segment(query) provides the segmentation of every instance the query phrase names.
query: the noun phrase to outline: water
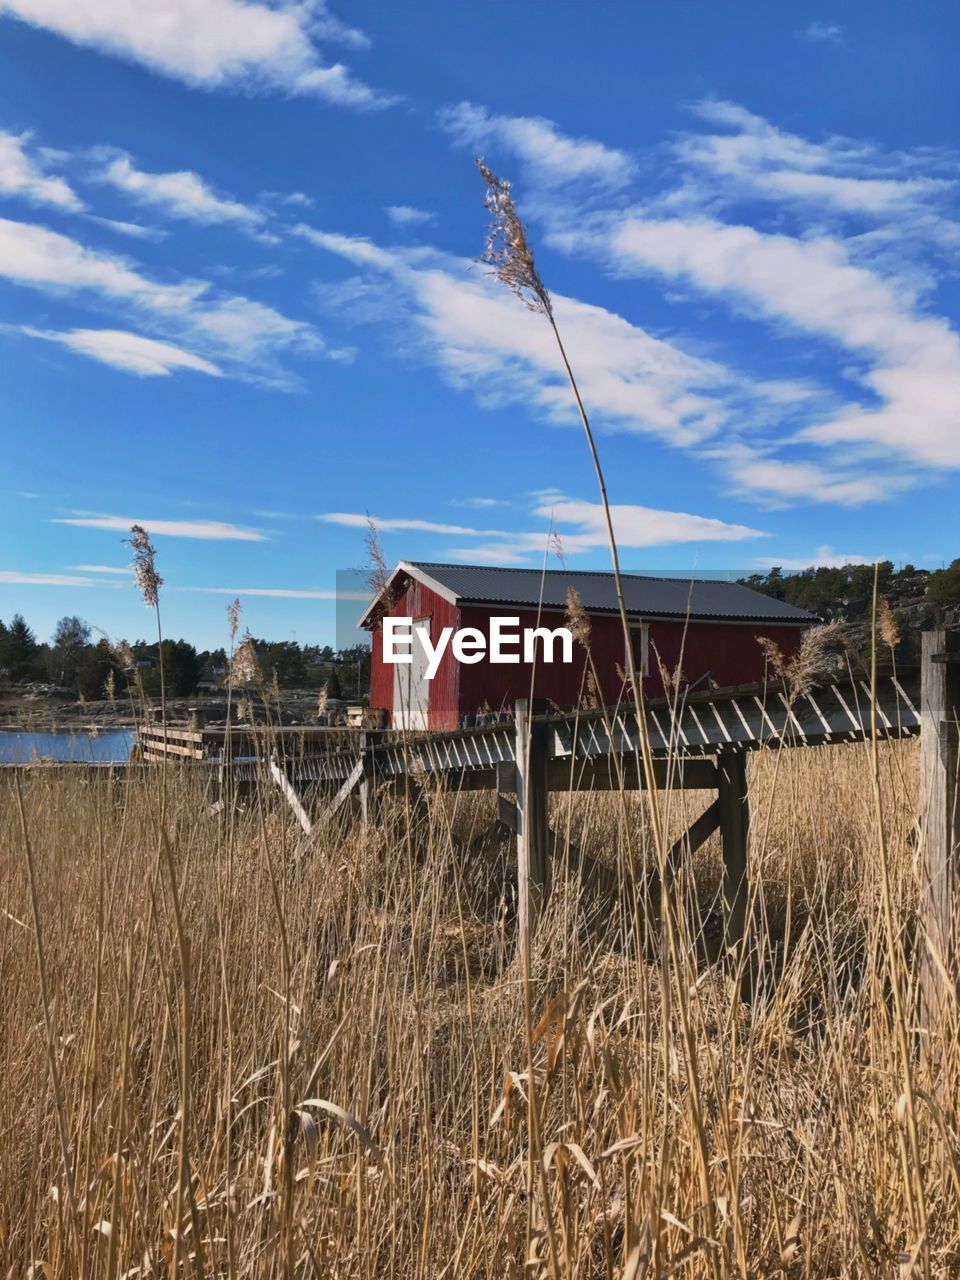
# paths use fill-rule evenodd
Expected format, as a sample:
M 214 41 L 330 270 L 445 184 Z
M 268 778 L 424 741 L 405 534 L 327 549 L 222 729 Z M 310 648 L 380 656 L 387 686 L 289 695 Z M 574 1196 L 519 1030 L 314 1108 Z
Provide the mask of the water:
M 0 764 L 24 763 L 36 760 L 51 760 L 59 762 L 108 761 L 127 761 L 136 738 L 135 732 L 128 730 L 113 730 L 96 734 L 84 732 L 67 733 L 0 731 Z

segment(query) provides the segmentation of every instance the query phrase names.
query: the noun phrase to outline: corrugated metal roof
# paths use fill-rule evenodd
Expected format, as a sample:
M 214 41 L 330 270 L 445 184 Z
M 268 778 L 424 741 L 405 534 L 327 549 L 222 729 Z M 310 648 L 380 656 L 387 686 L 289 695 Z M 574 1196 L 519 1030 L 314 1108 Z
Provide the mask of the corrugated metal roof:
M 460 603 L 523 605 L 566 608 L 568 587 L 575 587 L 586 610 L 593 612 L 616 612 L 618 608 L 612 572 L 602 572 L 530 569 L 415 562 L 410 565 L 456 595 Z M 734 582 L 657 577 L 625 573 L 621 574 L 627 611 L 632 615 L 790 623 L 809 623 L 817 621 L 815 615 Z

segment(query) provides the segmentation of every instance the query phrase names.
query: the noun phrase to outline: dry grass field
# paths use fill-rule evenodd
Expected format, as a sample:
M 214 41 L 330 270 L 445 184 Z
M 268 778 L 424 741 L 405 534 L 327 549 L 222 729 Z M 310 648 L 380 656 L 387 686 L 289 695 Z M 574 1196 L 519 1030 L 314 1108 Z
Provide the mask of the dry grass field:
M 510 846 L 477 837 L 491 822 L 491 798 L 430 797 L 429 818 L 412 830 L 399 803 L 382 830 L 332 831 L 301 869 L 290 864 L 297 831 L 275 799 L 212 819 L 197 779 L 177 771 L 124 785 L 34 774 L 0 782 L 0 1255 L 8 1276 L 377 1277 L 888 1277 L 960 1275 L 960 1149 L 955 1112 L 960 1071 L 954 1020 L 930 1069 L 916 1032 L 914 949 L 919 860 L 911 836 L 916 804 L 917 743 L 882 748 L 879 814 L 867 746 L 763 754 L 751 760 L 753 892 L 747 1000 L 739 997 L 730 963 L 718 962 L 718 838 L 705 844 L 673 889 L 677 911 L 659 913 L 647 880 L 633 875 L 617 901 L 584 888 L 558 848 L 554 890 L 525 981 L 517 956 Z M 553 828 L 616 869 L 649 861 L 640 797 L 553 797 Z M 684 828 L 682 809 L 707 798 L 662 796 L 670 834 Z

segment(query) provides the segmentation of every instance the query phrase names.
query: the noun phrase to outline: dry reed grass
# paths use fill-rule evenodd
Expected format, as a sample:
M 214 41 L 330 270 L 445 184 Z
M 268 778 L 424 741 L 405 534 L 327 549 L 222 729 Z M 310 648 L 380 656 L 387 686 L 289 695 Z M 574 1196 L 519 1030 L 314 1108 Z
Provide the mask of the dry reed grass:
M 956 1026 L 949 1028 L 935 1079 L 915 1052 L 913 1098 L 904 1100 L 891 990 L 914 991 L 916 743 L 881 750 L 882 841 L 864 746 L 765 754 L 752 760 L 752 1002 L 738 999 L 728 966 L 716 963 L 720 866 L 716 836 L 679 876 L 670 965 L 657 919 L 585 888 L 563 857 L 569 842 L 618 869 L 628 829 L 634 854 L 656 866 L 640 796 L 553 797 L 557 881 L 530 963 L 535 1026 L 528 1044 L 521 968 L 516 953 L 510 847 L 482 838 L 491 818 L 491 797 L 431 797 L 426 821 L 394 803 L 382 830 L 329 831 L 304 868 L 290 870 L 297 830 L 273 798 L 217 820 L 207 817 L 201 783 L 189 773 L 120 784 L 34 772 L 22 782 L 22 823 L 13 781 L 0 780 L 0 974 L 0 1255 L 9 1276 L 533 1277 L 804 1276 L 960 1275 Z M 546 1176 L 529 1176 L 528 1056 L 535 1065 L 537 1118 Z M 663 792 L 665 829 L 672 839 L 706 797 Z M 692 1115 L 687 1040 L 677 1028 L 678 987 L 683 988 L 699 1089 Z M 885 940 L 880 885 L 886 859 L 898 947 Z M 705 1144 L 712 1207 L 704 1211 L 699 1160 Z M 919 1169 L 908 1138 L 916 1126 Z

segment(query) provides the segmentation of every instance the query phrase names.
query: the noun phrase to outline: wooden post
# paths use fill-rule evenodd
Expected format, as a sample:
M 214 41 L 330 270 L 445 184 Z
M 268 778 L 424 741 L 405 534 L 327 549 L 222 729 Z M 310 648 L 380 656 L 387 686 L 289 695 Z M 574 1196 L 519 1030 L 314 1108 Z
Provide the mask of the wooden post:
M 379 826 L 381 817 L 381 806 L 377 783 L 378 779 L 378 764 L 376 756 L 376 744 L 381 740 L 381 734 L 376 731 L 364 731 L 362 741 L 361 757 L 363 764 L 363 774 L 360 787 L 361 820 L 364 825 Z
M 748 853 L 749 811 L 746 752 L 735 750 L 719 752 L 717 775 L 719 812 L 724 870 L 725 948 L 737 947 L 744 941 L 748 892 Z
M 547 727 L 543 720 L 535 721 L 533 717 L 546 715 L 545 701 L 520 699 L 515 702 L 516 758 L 516 799 L 519 923 L 522 948 L 528 948 L 539 918 L 549 896 L 550 874 L 548 851 L 548 740 Z
M 960 632 L 939 630 L 922 633 L 920 790 L 922 857 L 922 921 L 926 937 L 922 977 L 922 1021 L 929 1028 L 935 1021 L 944 996 L 941 966 L 948 974 L 957 955 L 956 916 L 960 824 L 956 820 L 958 754 L 956 721 L 960 712 Z

